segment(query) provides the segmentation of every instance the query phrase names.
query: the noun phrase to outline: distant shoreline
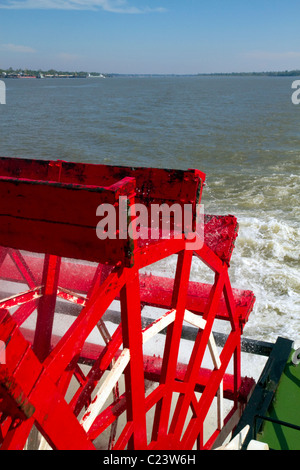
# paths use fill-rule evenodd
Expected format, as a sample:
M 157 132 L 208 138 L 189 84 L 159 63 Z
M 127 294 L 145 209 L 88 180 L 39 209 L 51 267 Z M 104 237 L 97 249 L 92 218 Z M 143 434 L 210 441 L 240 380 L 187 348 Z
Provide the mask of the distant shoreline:
M 10 68 L 5 70 L 0 69 L 0 77 L 6 79 L 47 79 L 51 78 L 66 79 L 99 78 L 107 78 L 107 74 L 98 73 L 80 72 L 74 72 L 50 70 L 48 71 L 37 70 L 39 71 L 25 69 L 27 70 L 15 69 Z
M 51 79 L 55 78 L 62 79 L 104 78 L 123 77 L 296 77 L 300 76 L 300 70 L 282 71 L 251 72 L 213 73 L 183 74 L 141 74 L 137 73 L 129 74 L 116 73 L 80 72 L 71 72 L 51 70 L 46 71 L 38 70 L 39 71 L 24 69 L 26 70 L 8 68 L 10 69 L 0 69 L 0 78 L 9 79 Z
M 247 72 L 220 73 L 202 74 L 198 74 L 198 76 L 260 76 L 287 77 L 291 77 L 300 76 L 300 70 L 294 70 L 292 71 L 279 71 L 257 72 Z

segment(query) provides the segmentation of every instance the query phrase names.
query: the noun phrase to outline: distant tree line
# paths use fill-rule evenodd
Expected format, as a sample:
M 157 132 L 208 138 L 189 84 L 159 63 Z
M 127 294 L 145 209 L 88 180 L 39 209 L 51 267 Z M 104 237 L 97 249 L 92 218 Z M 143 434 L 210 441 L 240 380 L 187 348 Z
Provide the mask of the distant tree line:
M 59 76 L 84 78 L 88 76 L 95 77 L 102 75 L 97 72 L 91 72 L 91 73 L 83 71 L 75 72 L 57 70 L 53 69 L 45 70 L 24 69 L 18 68 L 19 69 L 14 69 L 11 67 L 7 69 L 0 69 L 0 76 L 3 77 L 26 76 L 30 76 L 39 78 L 41 77 L 50 76 L 54 77 Z
M 201 74 L 197 74 L 200 76 L 264 76 L 285 77 L 289 77 L 300 76 L 300 70 L 294 70 L 290 71 L 286 70 L 287 71 L 277 71 L 255 72 L 243 72 L 221 73 L 217 73 Z

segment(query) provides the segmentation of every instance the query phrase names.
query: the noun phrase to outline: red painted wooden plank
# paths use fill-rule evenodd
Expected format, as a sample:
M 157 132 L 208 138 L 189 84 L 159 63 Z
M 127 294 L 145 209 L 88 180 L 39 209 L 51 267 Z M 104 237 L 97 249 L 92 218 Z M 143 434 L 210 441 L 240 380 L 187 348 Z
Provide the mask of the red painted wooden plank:
M 149 275 L 140 276 L 141 301 L 147 305 L 170 309 L 173 289 L 174 285 L 174 279 Z M 194 313 L 203 314 L 207 305 L 212 285 L 189 281 L 188 292 L 186 308 Z M 238 316 L 243 324 L 246 322 L 252 310 L 255 299 L 254 294 L 250 291 L 246 291 L 233 289 L 233 295 Z M 218 308 L 216 319 L 230 320 L 224 296 L 222 295 Z
M 8 178 L 0 177 L 0 214 L 25 219 L 82 226 L 95 228 L 99 220 L 96 215 L 97 207 L 102 204 L 109 204 L 113 205 L 118 203 L 119 196 L 133 197 L 135 190 L 135 182 L 133 178 L 126 178 L 121 183 L 111 189 L 102 187 L 92 186 L 86 186 L 78 184 L 69 184 Z
M 140 284 L 141 302 L 147 305 L 170 309 L 174 282 L 172 278 L 140 274 Z M 89 290 L 96 270 L 96 265 L 84 265 L 74 262 L 63 260 L 61 267 L 59 285 L 74 291 L 85 293 Z M 212 285 L 189 281 L 187 304 L 185 308 L 199 314 L 203 314 Z M 246 290 L 233 289 L 233 295 L 238 316 L 243 324 L 247 322 L 255 301 L 255 297 L 252 291 Z M 19 282 L 23 280 L 21 275 L 13 269 L 14 267 L 9 257 L 6 257 L 0 271 L 1 278 Z M 26 255 L 25 260 L 40 283 L 41 272 L 43 264 L 43 259 L 35 256 Z M 222 296 L 216 318 L 221 319 L 229 320 L 229 317 L 224 297 Z
M 80 185 L 56 183 L 6 178 L 0 177 L 0 221 L 1 225 L 0 244 L 7 247 L 23 249 L 30 251 L 93 261 L 110 262 L 115 263 L 119 260 L 123 261 L 132 256 L 127 240 L 110 240 L 111 244 L 97 237 L 96 229 L 99 219 L 96 214 L 99 205 L 104 204 L 116 205 L 116 220 L 119 220 L 119 197 L 122 193 L 132 199 L 134 195 L 135 180 L 131 178 L 125 179 L 121 183 L 117 183 L 113 189 L 109 189 Z
M 131 264 L 132 255 L 126 240 L 109 240 L 109 245 L 106 240 L 101 240 L 97 237 L 95 228 L 89 228 L 58 223 L 53 224 L 41 221 L 23 220 L 4 216 L 0 216 L 1 232 L 0 236 L 1 244 L 14 248 L 39 253 L 43 253 L 52 254 L 58 256 L 103 263 L 115 264 L 120 261 L 127 264 Z
M 45 255 L 45 259 L 42 283 L 42 296 L 38 303 L 36 327 L 34 344 L 33 345 L 33 349 L 39 360 L 43 362 L 44 360 L 50 352 L 51 348 L 51 340 L 55 311 L 57 292 L 59 273 L 61 262 L 61 258 L 54 256 Z
M 124 167 L 120 166 L 116 166 L 59 161 L 23 159 L 2 157 L 0 159 L 0 175 L 2 176 L 35 180 L 59 182 L 97 186 L 109 186 L 126 177 L 132 177 L 136 179 L 137 183 L 137 197 L 146 200 L 160 200 L 179 201 L 185 199 L 185 202 L 194 203 L 198 197 L 198 202 L 200 203 L 202 190 L 206 176 L 202 171 L 192 169 L 184 171 L 184 170 Z
M 133 422 L 133 433 L 129 443 L 129 449 L 133 449 L 140 450 L 145 448 L 147 444 L 146 417 L 144 376 L 143 361 L 143 347 L 141 317 L 141 307 L 139 297 L 139 286 L 138 271 L 136 271 L 130 281 L 125 284 L 121 291 L 120 297 L 121 301 L 122 334 L 123 338 L 123 347 L 130 349 L 130 360 L 128 365 L 125 370 L 125 381 L 127 405 L 127 420 Z

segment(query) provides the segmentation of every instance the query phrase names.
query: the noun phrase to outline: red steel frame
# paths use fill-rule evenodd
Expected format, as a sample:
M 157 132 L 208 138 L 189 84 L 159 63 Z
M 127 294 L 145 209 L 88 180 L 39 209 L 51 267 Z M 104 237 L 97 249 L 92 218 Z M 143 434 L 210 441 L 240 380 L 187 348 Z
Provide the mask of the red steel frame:
M 27 284 L 29 289 L 0 301 L 0 340 L 6 344 L 6 363 L 0 366 L 0 449 L 23 449 L 34 424 L 53 449 L 96 449 L 94 442 L 112 424 L 110 447 L 115 450 L 130 449 L 192 449 L 196 444 L 198 449 L 210 449 L 226 436 L 236 425 L 255 382 L 241 377 L 241 335 L 255 301 L 252 292 L 232 289 L 228 271 L 238 227 L 235 216 L 205 216 L 204 244 L 195 251 L 187 249 L 186 237 L 143 241 L 119 240 L 100 241 L 95 235 L 97 206 L 102 202 L 114 204 L 118 210 L 118 196 L 126 195 L 130 205 L 138 201 L 150 206 L 153 202 L 191 204 L 195 207 L 200 202 L 205 175 L 197 170 L 174 171 L 26 160 L 2 158 L 0 162 L 0 246 L 0 277 L 9 285 Z M 203 368 L 203 358 L 208 346 L 212 346 L 212 331 L 216 319 L 226 321 L 230 327 L 228 338 L 212 369 Z M 203 427 L 207 415 L 220 390 L 225 398 L 232 401 L 232 407 L 228 415 L 219 422 L 209 439 L 205 441 Z M 76 305 L 82 309 L 64 335 L 57 336 L 53 330 L 58 298 Z M 189 364 L 180 364 L 179 355 L 183 323 L 187 318 L 187 311 L 198 329 Z M 140 270 L 173 255 L 178 256 L 175 279 L 143 275 Z M 167 327 L 163 358 L 143 354 L 143 344 L 149 335 L 161 330 L 163 325 Z M 195 256 L 214 272 L 214 283 L 210 285 L 190 281 L 191 267 Z M 120 301 L 121 321 L 111 337 L 102 318 L 115 299 Z M 146 328 L 142 327 L 142 310 L 145 305 L 163 308 L 167 313 Z M 96 326 L 105 340 L 105 345 L 91 344 L 87 339 Z M 26 329 L 21 325 L 37 310 L 37 321 L 34 329 Z M 66 395 L 74 376 L 79 387 L 67 402 Z M 124 413 L 127 419 L 118 437 L 114 425 Z M 145 379 L 157 382 L 157 386 L 148 396 L 145 391 Z M 122 370 L 125 378 L 125 391 L 120 395 L 117 382 Z M 105 398 L 109 381 L 114 396 L 108 406 Z M 147 425 L 147 412 L 155 411 L 150 434 Z M 83 373 L 81 363 L 88 363 L 90 367 L 88 374 Z M 228 365 L 233 360 L 233 374 L 227 373 Z M 81 260 L 92 262 L 83 264 Z

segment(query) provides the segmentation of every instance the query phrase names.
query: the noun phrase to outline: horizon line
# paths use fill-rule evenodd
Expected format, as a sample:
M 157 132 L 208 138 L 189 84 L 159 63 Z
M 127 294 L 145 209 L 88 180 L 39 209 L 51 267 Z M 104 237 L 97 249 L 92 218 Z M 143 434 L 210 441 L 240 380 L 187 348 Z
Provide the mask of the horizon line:
M 201 72 L 187 73 L 166 72 L 168 73 L 160 72 L 97 72 L 95 71 L 89 72 L 85 70 L 74 70 L 70 71 L 66 70 L 50 68 L 48 69 L 23 68 L 19 67 L 15 68 L 11 67 L 7 68 L 1 68 L 0 66 L 0 70 L 6 74 L 10 69 L 12 73 L 20 70 L 20 73 L 32 71 L 42 73 L 52 71 L 57 73 L 62 72 L 70 74 L 80 73 L 93 74 L 115 75 L 124 76 L 199 76 L 222 75 L 252 75 L 275 74 L 280 74 L 284 75 L 295 74 L 300 74 L 300 69 L 280 70 L 251 71 L 229 72 Z

